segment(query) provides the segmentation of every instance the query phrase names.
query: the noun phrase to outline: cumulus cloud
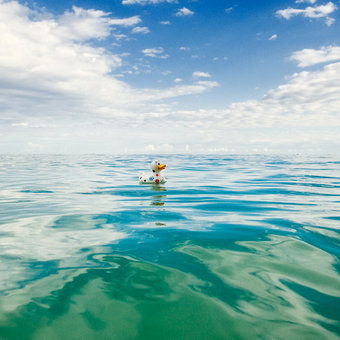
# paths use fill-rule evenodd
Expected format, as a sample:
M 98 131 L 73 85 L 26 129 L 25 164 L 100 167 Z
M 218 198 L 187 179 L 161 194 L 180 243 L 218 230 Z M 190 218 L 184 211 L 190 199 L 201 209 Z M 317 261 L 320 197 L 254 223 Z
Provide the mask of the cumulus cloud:
M 212 89 L 219 86 L 219 83 L 215 81 L 198 81 L 194 83 L 189 85 L 177 85 L 173 87 L 166 89 L 157 90 L 145 89 L 141 90 L 140 95 L 145 99 L 149 101 L 161 100 L 175 97 L 184 96 L 191 94 L 200 94 L 205 92 L 210 89 Z
M 207 109 L 179 111 L 174 110 L 157 112 L 162 116 L 162 120 L 167 121 L 171 120 L 177 129 L 187 125 L 191 128 L 206 134 L 210 131 L 214 131 L 214 135 L 219 136 L 219 130 L 222 136 L 226 129 L 280 128 L 291 127 L 304 129 L 326 127 L 332 128 L 340 126 L 340 62 L 333 62 L 316 71 L 309 72 L 304 71 L 293 74 L 285 83 L 270 91 L 260 100 L 251 100 L 233 103 L 224 109 Z M 309 139 L 314 140 L 327 139 L 325 135 L 314 136 Z M 209 82 L 202 82 L 201 86 L 207 86 Z M 300 55 L 303 51 L 297 51 L 294 55 Z M 319 50 L 323 56 L 325 48 Z M 317 50 L 313 53 L 318 55 Z M 196 86 L 201 83 L 197 81 Z M 185 87 L 180 90 L 185 91 Z M 292 136 L 292 141 L 296 137 Z
M 139 16 L 132 16 L 134 17 L 119 19 L 112 19 L 109 21 L 110 25 L 114 25 L 125 26 L 127 27 L 135 25 L 141 22 L 141 20 Z
M 335 19 L 330 17 L 326 17 L 326 21 L 325 22 L 327 26 L 331 26 L 335 21 Z
M 308 3 L 312 4 L 316 3 L 317 0 L 296 0 L 296 3 Z
M 122 4 L 125 5 L 131 5 L 135 4 L 144 5 L 151 4 L 168 3 L 177 3 L 177 0 L 122 0 Z
M 184 7 L 179 10 L 178 11 L 176 14 L 176 16 L 180 16 L 178 17 L 185 16 L 190 16 L 194 14 L 195 13 L 187 8 Z
M 81 9 L 76 7 L 60 16 L 44 15 L 43 17 L 16 1 L 0 1 L 0 126 L 23 123 L 26 127 L 17 125 L 16 128 L 28 128 L 32 126 L 41 128 L 50 127 L 74 120 L 84 119 L 85 121 L 103 119 L 115 119 L 115 121 L 128 119 L 149 100 L 201 93 L 214 87 L 213 83 L 198 83 L 160 90 L 156 89 L 141 90 L 132 88 L 113 74 L 122 66 L 121 55 L 116 55 L 103 48 L 90 46 L 89 39 L 105 39 L 116 25 L 132 26 L 140 22 L 140 17 L 122 18 L 111 18 L 110 14 L 101 11 Z M 143 50 L 145 56 L 167 58 L 162 47 Z
M 287 83 L 272 90 L 260 101 L 249 101 L 241 103 L 236 103 L 230 106 L 229 112 L 241 114 L 243 121 L 248 120 L 248 124 L 265 124 L 272 125 L 278 123 L 294 126 L 295 125 L 320 125 L 329 123 L 328 119 L 340 125 L 339 115 L 340 99 L 338 95 L 340 88 L 340 63 L 335 63 L 325 66 L 323 70 L 312 72 L 302 72 L 294 74 Z
M 304 49 L 293 53 L 290 59 L 298 62 L 298 67 L 305 67 L 321 63 L 329 62 L 333 61 L 340 60 L 340 46 L 327 46 L 322 48 L 318 50 L 314 49 Z
M 71 11 L 65 12 L 57 21 L 44 21 L 47 26 L 50 25 L 48 29 L 56 28 L 56 34 L 63 38 L 67 38 L 72 40 L 83 41 L 94 38 L 95 39 L 103 39 L 110 35 L 115 26 L 121 26 L 126 27 L 133 26 L 141 22 L 140 16 L 134 16 L 127 18 L 109 18 L 110 14 L 99 10 L 89 9 L 87 10 L 73 6 Z
M 164 55 L 164 49 L 161 47 L 154 47 L 156 48 L 151 48 L 143 49 L 142 52 L 145 56 L 153 58 L 161 58 L 165 59 L 168 58 L 168 55 Z
M 150 30 L 146 27 L 142 27 L 139 26 L 135 27 L 132 29 L 132 33 L 143 34 L 151 33 L 150 32 Z
M 124 40 L 129 40 L 129 38 L 126 34 L 122 34 L 120 33 L 118 34 L 113 34 L 113 35 L 117 41 Z
M 288 82 L 270 91 L 264 96 L 262 100 L 251 100 L 231 104 L 227 109 L 195 112 L 196 121 L 200 121 L 199 117 L 210 116 L 216 117 L 213 122 L 214 126 L 226 127 L 235 126 L 299 126 L 325 126 L 329 125 L 340 126 L 340 62 L 327 65 L 322 69 L 318 71 L 310 72 L 305 71 L 293 74 L 290 78 Z
M 289 8 L 282 10 L 278 10 L 276 13 L 277 15 L 282 17 L 288 20 L 294 16 L 302 15 L 303 16 L 307 18 L 326 18 L 326 23 L 327 25 L 331 25 L 334 21 L 334 19 L 329 17 L 329 14 L 333 13 L 337 8 L 337 6 L 332 2 L 328 2 L 327 4 L 313 7 L 309 6 L 303 9 L 289 7 Z
M 67 13 L 59 18 L 53 19 L 30 19 L 36 14 L 14 0 L 10 2 L 0 2 L 0 38 L 2 42 L 0 46 L 1 111 L 11 111 L 14 115 L 28 110 L 43 112 L 47 115 L 59 112 L 69 112 L 75 104 L 85 98 L 87 102 L 86 106 L 95 105 L 94 100 L 90 105 L 89 100 L 94 94 L 105 102 L 111 101 L 117 103 L 125 101 L 130 90 L 125 84 L 107 75 L 121 65 L 121 58 L 111 54 L 102 48 L 95 48 L 82 42 L 86 39 L 105 37 L 111 29 L 111 19 L 107 17 L 107 14 L 100 11 L 82 10 L 75 8 L 73 14 Z M 116 91 L 122 92 L 122 97 L 112 96 Z M 89 28 L 82 30 L 85 21 L 86 26 L 90 20 Z M 78 109 L 85 109 L 81 104 Z
M 209 78 L 212 76 L 209 73 L 205 72 L 204 72 L 197 71 L 193 72 L 193 77 L 200 78 Z
M 269 40 L 273 40 L 277 39 L 278 35 L 277 37 L 277 34 L 273 34 L 269 39 Z
M 310 7 L 310 6 L 304 9 L 290 8 L 288 8 L 283 10 L 279 10 L 278 9 L 277 14 L 288 20 L 289 19 L 294 16 L 298 15 L 302 15 L 309 18 L 317 18 L 324 17 L 331 13 L 335 11 L 336 7 L 333 2 L 329 2 L 328 4 L 315 7 Z

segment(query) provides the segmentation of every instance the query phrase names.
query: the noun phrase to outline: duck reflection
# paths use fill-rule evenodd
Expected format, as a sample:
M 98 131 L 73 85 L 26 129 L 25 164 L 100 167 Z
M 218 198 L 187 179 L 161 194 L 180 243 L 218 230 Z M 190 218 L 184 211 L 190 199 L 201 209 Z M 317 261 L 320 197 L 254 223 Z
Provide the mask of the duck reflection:
M 157 195 L 153 195 L 152 198 L 150 205 L 159 206 L 164 206 L 164 201 L 167 196 L 168 195 L 163 194 L 159 194 Z M 168 190 L 163 186 L 157 185 L 153 185 L 149 188 L 153 191 L 158 192 L 162 193 L 161 192 L 165 193 Z
M 161 192 L 166 192 L 167 190 L 165 186 L 157 185 L 151 185 L 150 187 L 152 191 Z

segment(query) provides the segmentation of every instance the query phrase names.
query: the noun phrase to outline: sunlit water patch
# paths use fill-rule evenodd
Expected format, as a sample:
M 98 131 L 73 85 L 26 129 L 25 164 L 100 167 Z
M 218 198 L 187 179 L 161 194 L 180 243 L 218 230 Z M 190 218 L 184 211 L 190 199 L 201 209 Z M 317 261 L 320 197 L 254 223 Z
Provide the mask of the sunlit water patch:
M 161 159 L 167 163 L 167 183 L 159 186 L 138 185 L 138 173 L 147 169 L 152 157 L 148 156 L 0 156 L 0 339 L 251 339 L 340 339 L 340 277 L 339 273 L 340 215 L 340 160 L 334 157 L 270 156 L 165 156 Z

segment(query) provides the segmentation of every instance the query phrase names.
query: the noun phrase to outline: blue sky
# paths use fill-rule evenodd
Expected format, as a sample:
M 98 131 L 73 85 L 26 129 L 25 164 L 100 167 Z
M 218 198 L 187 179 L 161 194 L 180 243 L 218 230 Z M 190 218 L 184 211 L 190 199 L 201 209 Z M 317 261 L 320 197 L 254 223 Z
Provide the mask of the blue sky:
M 340 2 L 316 0 L 280 1 L 164 0 L 48 1 L 14 1 L 0 0 L 0 153 L 296 153 L 340 153 Z

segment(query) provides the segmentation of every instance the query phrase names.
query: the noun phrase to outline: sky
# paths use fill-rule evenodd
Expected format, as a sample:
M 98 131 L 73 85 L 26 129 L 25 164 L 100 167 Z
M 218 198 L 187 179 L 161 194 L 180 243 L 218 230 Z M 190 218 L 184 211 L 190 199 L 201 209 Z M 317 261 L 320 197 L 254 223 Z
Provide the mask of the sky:
M 0 153 L 103 153 L 122 154 L 145 153 L 157 154 L 182 153 L 252 154 L 256 153 L 305 154 L 340 154 L 340 1 L 306 0 L 258 0 L 254 1 L 206 0 L 30 0 L 23 1 L 0 0 Z

